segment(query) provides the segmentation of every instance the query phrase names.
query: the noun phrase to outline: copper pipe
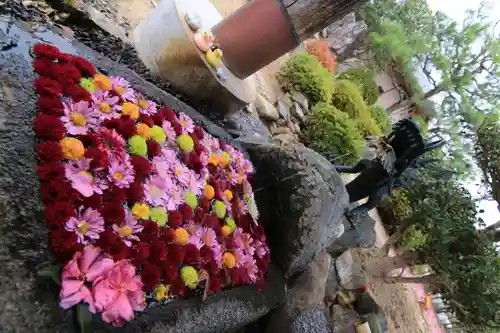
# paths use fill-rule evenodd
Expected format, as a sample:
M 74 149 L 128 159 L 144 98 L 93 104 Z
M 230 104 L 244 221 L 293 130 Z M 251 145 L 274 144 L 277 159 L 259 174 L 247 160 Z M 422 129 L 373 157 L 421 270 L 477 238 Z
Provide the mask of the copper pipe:
M 229 16 L 211 29 L 223 52 L 223 62 L 236 77 L 243 79 L 251 75 L 293 49 L 298 46 L 298 41 L 287 13 L 280 0 L 253 0 Z

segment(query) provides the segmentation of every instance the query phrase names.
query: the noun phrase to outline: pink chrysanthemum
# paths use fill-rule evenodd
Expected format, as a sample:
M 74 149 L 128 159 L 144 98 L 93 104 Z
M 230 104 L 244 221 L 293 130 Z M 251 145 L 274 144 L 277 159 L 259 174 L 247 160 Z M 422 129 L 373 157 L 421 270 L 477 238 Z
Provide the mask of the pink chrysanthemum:
M 133 167 L 128 159 L 123 159 L 113 158 L 109 160 L 108 175 L 108 180 L 116 186 L 120 188 L 129 188 L 130 184 L 134 182 L 134 171 Z
M 179 187 L 174 186 L 171 191 L 166 197 L 165 204 L 166 202 L 166 207 L 168 211 L 173 211 L 177 209 L 179 205 L 181 205 L 184 201 L 184 191 Z
M 146 115 L 152 115 L 157 113 L 157 105 L 156 103 L 145 98 L 144 96 L 137 94 L 137 105 L 138 103 L 140 113 Z
M 122 239 L 126 246 L 131 247 L 132 245 L 132 241 L 139 241 L 139 237 L 136 234 L 140 233 L 144 228 L 131 213 L 129 210 L 125 210 L 125 216 L 124 223 L 120 226 L 114 224 L 113 229 Z
M 235 244 L 247 254 L 251 256 L 253 256 L 255 252 L 255 249 L 253 245 L 253 240 L 250 234 L 246 233 L 240 228 L 236 228 L 236 229 L 233 234 Z
M 249 278 L 252 283 L 256 282 L 257 279 L 258 267 L 254 258 L 249 257 L 243 265 L 244 268 Z
M 117 105 L 119 101 L 119 97 L 115 96 L 110 96 L 108 91 L 101 91 L 91 94 L 94 110 L 101 120 L 110 119 L 116 118 L 120 116 L 117 110 Z
M 98 211 L 91 208 L 84 209 L 84 207 L 80 207 L 78 212 L 77 217 L 71 217 L 66 223 L 65 230 L 76 233 L 78 242 L 82 244 L 87 244 L 91 241 L 99 239 L 99 234 L 104 231 L 104 220 Z
M 134 102 L 134 104 L 137 100 L 136 95 L 134 91 L 131 87 L 129 82 L 123 78 L 121 77 L 117 77 L 113 76 L 109 78 L 112 84 L 114 92 L 115 91 L 119 94 L 121 98 L 127 101 Z
M 194 171 L 190 170 L 189 169 L 189 173 L 186 185 L 187 186 L 187 190 L 191 192 L 197 194 L 195 195 L 200 196 L 206 183 L 206 181 L 198 176 Z
M 166 199 L 167 195 L 174 186 L 172 180 L 168 177 L 163 178 L 157 175 L 156 175 L 147 179 L 144 185 L 144 189 L 145 197 L 146 201 L 151 205 L 158 206 L 165 204 Z
M 103 149 L 110 157 L 114 156 L 115 158 L 122 159 L 126 152 L 126 143 L 123 137 L 119 134 L 113 129 L 101 128 L 97 133 L 97 140 L 99 144 L 100 149 Z
M 184 113 L 181 112 L 179 115 L 179 123 L 181 126 L 183 133 L 187 133 L 189 134 L 194 132 L 195 126 L 193 120 L 188 116 Z
M 174 145 L 177 137 L 176 133 L 174 129 L 169 121 L 164 121 L 162 125 L 162 127 L 166 135 L 167 139 L 167 144 L 170 145 Z
M 205 137 L 199 142 L 203 143 L 201 144 L 210 151 L 215 151 L 221 148 L 218 140 L 212 136 L 207 134 L 207 135 L 203 136 Z
M 242 249 L 238 248 L 235 248 L 237 249 L 233 249 L 231 252 L 235 258 L 236 263 L 236 267 L 242 267 L 249 258 L 249 257 Z
M 255 240 L 253 244 L 253 246 L 255 249 L 255 254 L 258 256 L 256 257 L 262 258 L 268 253 L 268 249 L 266 245 L 262 242 L 259 240 Z
M 207 153 L 203 152 L 199 155 L 199 158 L 200 162 L 203 167 L 206 167 L 208 164 L 209 157 Z
M 236 199 L 236 204 L 237 210 L 240 215 L 245 215 L 248 211 L 248 207 L 245 201 L 239 198 Z
M 189 168 L 182 163 L 178 161 L 177 161 L 174 166 L 173 170 L 173 174 L 178 183 L 183 186 L 187 186 L 189 178 L 190 172 Z
M 60 118 L 69 134 L 74 135 L 80 135 L 87 134 L 88 130 L 95 128 L 99 124 L 97 114 L 90 108 L 87 101 L 81 101 L 77 103 L 69 102 L 63 102 L 64 110 L 64 115 Z
M 72 187 L 80 193 L 85 197 L 91 197 L 94 193 L 102 195 L 103 191 L 109 188 L 108 182 L 103 178 L 96 174 L 93 174 L 89 171 L 91 159 L 85 158 L 81 158 L 77 161 L 72 161 L 65 164 L 65 175 L 67 179 L 71 182 Z

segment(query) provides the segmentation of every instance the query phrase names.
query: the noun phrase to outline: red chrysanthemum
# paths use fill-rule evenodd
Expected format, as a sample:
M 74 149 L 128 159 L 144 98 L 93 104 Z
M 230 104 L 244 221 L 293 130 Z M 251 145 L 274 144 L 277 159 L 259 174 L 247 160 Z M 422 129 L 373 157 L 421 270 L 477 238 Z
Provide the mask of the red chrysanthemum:
M 157 113 L 153 115 L 152 114 L 151 119 L 152 119 L 154 124 L 158 126 L 162 126 L 164 120 L 165 120 L 163 116 L 159 113 Z
M 179 272 L 179 265 L 175 264 L 169 260 L 168 260 L 163 263 L 162 267 L 162 275 L 164 279 L 164 280 L 167 284 L 171 284 L 180 279 Z
M 128 258 L 130 255 L 130 249 L 124 244 L 119 235 L 116 234 L 111 227 L 107 227 L 105 231 L 101 233 L 99 238 L 95 244 L 103 249 L 103 251 L 111 256 L 116 260 L 120 260 Z
M 168 218 L 168 225 L 173 228 L 175 229 L 181 227 L 182 225 L 182 214 L 176 211 L 169 213 Z
M 63 63 L 67 63 L 71 62 L 71 61 L 73 57 L 72 55 L 67 53 L 63 53 L 61 52 L 58 57 L 58 62 Z
M 220 291 L 221 291 L 223 284 L 224 279 L 220 276 L 211 276 L 210 279 L 209 288 L 209 292 L 212 293 L 216 293 Z
M 204 213 L 206 213 L 210 210 L 211 206 L 211 204 L 210 200 L 204 197 L 200 200 L 200 207 Z
M 213 260 L 214 259 L 213 252 L 211 248 L 205 245 L 200 249 L 200 255 L 202 264 L 206 264 Z
M 122 136 L 114 129 L 102 128 L 95 135 L 95 139 L 97 143 L 99 149 L 109 154 L 116 155 L 123 155 L 126 151 L 126 143 Z
M 116 131 L 124 137 L 128 139 L 129 138 L 136 134 L 136 121 L 128 116 L 121 116 L 119 120 L 119 123 L 117 129 L 116 127 Z
M 111 186 L 111 187 L 104 191 L 103 194 L 103 199 L 105 203 L 112 203 L 116 205 L 121 205 L 125 202 L 126 198 L 126 190 L 115 186 Z
M 58 82 L 47 77 L 41 76 L 38 77 L 34 79 L 34 87 L 36 92 L 41 95 L 58 96 L 62 96 L 62 88 Z
M 68 87 L 65 91 L 67 96 L 69 96 L 74 102 L 78 102 L 83 101 L 91 102 L 92 99 L 90 93 L 85 89 L 79 86 L 76 85 Z
M 143 231 L 139 234 L 139 239 L 140 237 L 141 241 L 148 242 L 152 242 L 158 239 L 159 235 L 159 230 L 158 225 L 154 222 L 149 220 L 147 221 L 143 221 L 142 223 L 143 227 Z
M 176 120 L 176 115 L 174 111 L 170 108 L 166 107 L 162 107 L 159 112 L 160 113 L 162 114 L 163 118 L 169 121 L 170 122 L 174 122 L 172 121 Z
M 43 114 L 55 116 L 59 117 L 63 115 L 64 109 L 61 101 L 59 97 L 51 95 L 46 95 L 44 96 L 39 96 L 37 103 L 37 111 L 39 114 Z
M 201 126 L 195 125 L 194 133 L 195 133 L 199 140 L 203 140 L 205 135 L 205 134 L 204 130 L 200 127 Z
M 197 247 L 193 244 L 186 244 L 184 247 L 185 251 L 184 264 L 192 266 L 196 268 L 199 268 L 201 264 L 201 259 L 200 252 Z
M 203 221 L 204 225 L 209 228 L 217 229 L 218 227 L 220 230 L 220 225 L 219 218 L 216 216 L 212 214 L 207 214 L 209 215 L 206 215 Z
M 135 174 L 137 177 L 142 178 L 147 176 L 152 172 L 153 168 L 153 167 L 150 161 L 146 158 L 141 156 L 135 155 L 134 154 L 131 158 L 131 164 L 132 164 L 134 168 Z
M 33 51 L 34 54 L 37 59 L 41 59 L 54 60 L 58 58 L 60 54 L 60 52 L 56 46 L 45 44 L 39 43 L 34 46 Z
M 225 150 L 226 146 L 227 145 L 225 141 L 221 139 L 218 140 L 219 142 L 220 149 Z
M 173 121 L 172 126 L 176 134 L 177 135 L 181 135 L 183 133 L 183 129 L 181 125 L 177 122 L 174 122 Z
M 47 164 L 38 164 L 37 167 L 37 174 L 40 180 L 40 181 L 44 182 L 53 180 L 62 181 L 64 180 L 65 175 L 65 171 L 63 166 L 59 163 L 51 163 Z
M 34 125 L 34 129 L 35 133 L 39 138 L 51 140 L 60 140 L 65 136 L 66 130 L 63 123 L 57 117 L 48 115 L 41 114 L 35 117 Z
M 206 213 L 199 207 L 194 210 L 194 212 L 193 221 L 198 224 L 199 224 L 204 220 Z
M 115 224 L 116 223 L 117 225 L 121 225 L 124 220 L 125 216 L 125 213 L 123 208 L 120 203 L 109 202 L 109 203 L 104 204 L 101 213 L 102 214 L 107 225 Z
M 192 220 L 194 216 L 192 208 L 188 205 L 184 203 L 179 206 L 179 211 L 183 217 L 184 221 L 187 222 Z
M 68 88 L 79 84 L 82 76 L 79 70 L 71 63 L 58 63 L 54 68 L 53 72 L 56 79 L 63 88 L 64 91 Z
M 98 148 L 94 147 L 90 147 L 85 150 L 85 152 L 84 156 L 87 158 L 91 159 L 90 166 L 93 169 L 106 169 L 108 166 L 108 154 L 104 151 L 98 149 Z
M 161 278 L 161 271 L 159 267 L 152 263 L 147 263 L 143 268 L 140 274 L 141 274 L 141 279 L 144 284 L 144 289 L 147 293 L 148 292 L 152 291 L 160 282 Z
M 160 228 L 160 235 L 163 242 L 167 244 L 174 241 L 175 237 L 175 231 L 173 228 L 169 227 L 162 227 L 164 228 Z
M 64 201 L 69 202 L 75 199 L 75 192 L 68 183 L 55 180 L 53 181 L 47 182 L 41 185 L 40 192 L 41 190 L 42 198 L 43 202 L 47 205 L 52 203 Z
M 199 143 L 194 145 L 194 154 L 195 152 L 198 156 L 200 155 L 204 152 L 206 152 L 206 151 L 202 144 Z
M 167 246 L 167 250 L 169 254 L 169 259 L 174 263 L 178 265 L 182 264 L 183 261 L 185 256 L 185 251 L 184 246 L 177 244 L 170 244 Z
M 155 156 L 157 156 L 161 151 L 161 146 L 157 141 L 153 140 L 149 139 L 151 140 L 147 140 L 147 152 L 149 157 L 152 158 Z
M 78 243 L 76 234 L 71 232 L 66 231 L 63 227 L 52 231 L 51 233 L 49 246 L 51 250 L 55 255 L 59 262 L 65 263 L 73 257 L 73 254 L 83 249 L 83 244 Z
M 183 279 L 178 278 L 178 279 L 172 282 L 171 285 L 171 293 L 175 296 L 187 296 L 188 289 L 187 288 L 182 280 Z
M 51 61 L 44 59 L 36 59 L 33 63 L 33 68 L 36 73 L 42 76 L 44 76 L 51 77 L 54 73 L 54 67 L 55 63 Z
M 136 260 L 136 263 L 141 264 L 145 262 L 148 258 L 150 254 L 150 248 L 149 244 L 144 242 L 140 242 L 134 247 L 133 252 L 134 259 Z
M 69 218 L 75 216 L 75 210 L 71 204 L 67 202 L 56 202 L 56 203 L 46 206 L 44 213 L 45 220 L 46 226 L 50 229 L 64 228 L 65 223 L 67 222 Z
M 235 243 L 233 235 L 229 235 L 231 236 L 226 237 L 225 242 L 225 247 L 230 250 L 233 249 L 237 248 L 236 243 Z
M 72 62 L 75 66 L 81 72 L 83 76 L 88 77 L 93 77 L 96 73 L 95 66 L 86 59 L 82 57 L 78 56 L 73 56 L 71 60 Z
M 246 284 L 250 282 L 249 276 L 248 275 L 246 271 L 243 267 L 235 267 L 231 272 L 231 281 L 233 285 L 237 285 Z
M 120 119 L 116 118 L 112 118 L 114 119 L 107 119 L 103 121 L 102 125 L 107 128 L 112 129 L 117 129 L 120 124 Z
M 150 116 L 142 114 L 141 114 L 139 118 L 139 121 L 151 127 L 154 125 L 154 121 L 153 120 Z
M 133 183 L 130 184 L 129 188 L 126 189 L 126 192 L 127 200 L 132 203 L 137 202 L 141 202 L 144 197 L 144 189 L 142 184 L 140 180 L 136 179 Z
M 166 245 L 163 241 L 159 240 L 155 241 L 150 244 L 150 254 L 149 261 L 151 262 L 158 263 L 158 264 L 167 259 L 167 250 Z
M 36 150 L 36 154 L 37 158 L 40 163 L 52 163 L 61 161 L 63 158 L 61 147 L 58 142 L 50 141 L 41 141 L 37 146 Z
M 82 199 L 83 206 L 92 208 L 96 210 L 101 211 L 103 207 L 103 199 L 101 195 L 95 194 L 88 198 L 83 197 L 85 198 Z

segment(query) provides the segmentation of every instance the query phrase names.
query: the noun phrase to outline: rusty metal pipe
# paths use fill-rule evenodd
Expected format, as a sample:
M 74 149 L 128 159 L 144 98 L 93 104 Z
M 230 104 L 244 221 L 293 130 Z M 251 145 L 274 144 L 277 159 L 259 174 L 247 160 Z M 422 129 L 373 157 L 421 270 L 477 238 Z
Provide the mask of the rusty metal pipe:
M 243 79 L 253 74 L 262 68 L 298 46 L 300 42 L 297 37 L 285 8 L 281 0 L 254 0 L 239 9 L 212 28 L 212 33 L 223 51 L 223 61 L 226 66 L 236 77 Z

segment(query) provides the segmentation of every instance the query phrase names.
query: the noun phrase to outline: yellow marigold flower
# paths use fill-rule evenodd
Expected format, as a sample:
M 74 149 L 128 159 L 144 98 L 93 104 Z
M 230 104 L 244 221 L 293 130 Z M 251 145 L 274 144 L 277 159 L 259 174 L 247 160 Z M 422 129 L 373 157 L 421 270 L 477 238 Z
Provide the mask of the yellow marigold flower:
M 150 210 L 148 205 L 143 203 L 136 203 L 132 208 L 132 214 L 138 218 L 145 220 L 149 218 Z
M 212 185 L 206 184 L 204 188 L 203 194 L 206 199 L 211 200 L 213 199 L 215 195 L 215 191 Z
M 170 289 L 170 285 L 169 285 L 160 284 L 156 286 L 155 291 L 155 298 L 158 302 L 159 301 L 169 298 Z
M 229 227 L 231 226 L 225 225 L 220 229 L 222 230 L 222 234 L 224 237 L 228 237 L 232 232 L 231 228 Z
M 137 130 L 137 134 L 147 140 L 148 139 L 150 138 L 151 134 L 151 128 L 147 125 L 143 123 L 141 123 L 136 126 Z
M 188 244 L 189 240 L 189 235 L 186 229 L 182 228 L 177 228 L 175 231 L 175 240 L 174 238 L 175 243 L 182 245 L 184 245 Z
M 185 266 L 181 268 L 180 273 L 182 279 L 186 286 L 191 289 L 195 289 L 197 286 L 199 277 L 197 272 L 196 269 L 191 266 Z
M 230 252 L 225 252 L 222 257 L 223 265 L 227 268 L 231 269 L 235 267 L 236 265 L 236 260 L 233 254 L 229 253 Z
M 224 193 L 224 195 L 228 201 L 231 201 L 233 199 L 233 195 L 232 191 L 228 189 L 229 190 L 225 190 Z
M 95 87 L 96 87 L 101 90 L 106 91 L 112 90 L 112 83 L 108 77 L 104 75 L 100 74 L 96 74 L 94 77 L 94 81 L 93 82 Z
M 135 120 L 139 118 L 140 113 L 139 112 L 139 107 L 135 104 L 129 102 L 125 102 L 122 106 L 122 114 L 130 116 L 131 118 Z
M 84 155 L 85 151 L 83 143 L 79 140 L 75 138 L 69 137 L 65 137 L 67 138 L 63 138 L 60 142 L 61 147 L 64 158 L 71 160 L 78 160 Z

